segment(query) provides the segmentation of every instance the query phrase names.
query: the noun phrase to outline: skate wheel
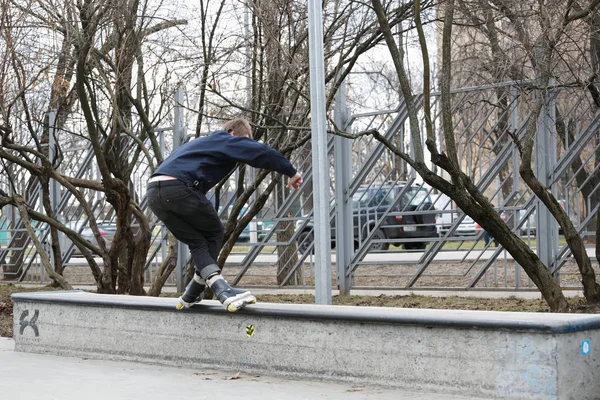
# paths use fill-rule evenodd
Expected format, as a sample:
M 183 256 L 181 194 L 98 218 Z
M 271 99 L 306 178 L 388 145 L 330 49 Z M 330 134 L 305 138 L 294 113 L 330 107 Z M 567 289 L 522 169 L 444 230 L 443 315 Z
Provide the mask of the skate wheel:
M 227 308 L 228 311 L 234 313 L 232 312 L 236 312 L 239 308 L 236 307 L 232 304 L 230 304 Z
M 179 302 L 176 306 L 176 310 L 180 311 L 181 310 L 184 308 L 184 305 L 180 303 Z

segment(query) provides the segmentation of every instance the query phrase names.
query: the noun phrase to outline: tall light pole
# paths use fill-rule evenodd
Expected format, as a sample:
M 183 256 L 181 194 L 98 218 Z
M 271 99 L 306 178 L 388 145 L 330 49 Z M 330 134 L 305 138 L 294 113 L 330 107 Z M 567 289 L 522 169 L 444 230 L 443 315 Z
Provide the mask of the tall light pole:
M 310 82 L 312 148 L 313 178 L 314 220 L 315 250 L 315 280 L 316 304 L 331 304 L 331 229 L 329 217 L 329 203 L 330 199 L 329 186 L 329 163 L 327 151 L 327 142 L 325 96 L 324 62 L 323 41 L 323 24 L 321 0 L 309 0 L 308 9 L 308 22 Z

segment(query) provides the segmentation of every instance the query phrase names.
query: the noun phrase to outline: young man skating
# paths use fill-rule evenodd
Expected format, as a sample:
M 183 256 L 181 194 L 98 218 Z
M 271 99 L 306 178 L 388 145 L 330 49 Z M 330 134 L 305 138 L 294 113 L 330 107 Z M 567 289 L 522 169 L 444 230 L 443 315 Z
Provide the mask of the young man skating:
M 156 170 L 149 181 L 147 189 L 147 196 L 150 208 L 178 240 L 188 245 L 195 265 L 195 274 L 178 303 L 177 309 L 187 308 L 202 300 L 205 286 L 209 286 L 219 301 L 232 313 L 247 304 L 256 302 L 256 298 L 248 291 L 243 291 L 230 287 L 221 274 L 221 270 L 216 263 L 224 239 L 224 227 L 214 207 L 206 197 L 206 193 L 232 171 L 240 161 L 253 167 L 275 171 L 289 176 L 288 187 L 298 189 L 302 182 L 302 177 L 284 156 L 270 147 L 253 140 L 251 128 L 246 119 L 238 118 L 225 123 L 222 130 L 217 130 L 210 135 L 192 140 L 175 150 Z

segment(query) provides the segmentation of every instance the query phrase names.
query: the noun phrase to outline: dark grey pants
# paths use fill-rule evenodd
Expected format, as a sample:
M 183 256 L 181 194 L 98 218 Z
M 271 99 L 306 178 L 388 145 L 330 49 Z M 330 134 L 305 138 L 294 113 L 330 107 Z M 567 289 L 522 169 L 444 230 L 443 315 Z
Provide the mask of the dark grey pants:
M 197 274 L 204 279 L 220 270 L 216 264 L 217 259 L 222 246 L 224 234 L 224 228 L 213 205 L 208 200 L 202 192 L 178 180 L 169 180 L 148 183 L 147 196 L 150 208 L 176 238 L 189 246 Z

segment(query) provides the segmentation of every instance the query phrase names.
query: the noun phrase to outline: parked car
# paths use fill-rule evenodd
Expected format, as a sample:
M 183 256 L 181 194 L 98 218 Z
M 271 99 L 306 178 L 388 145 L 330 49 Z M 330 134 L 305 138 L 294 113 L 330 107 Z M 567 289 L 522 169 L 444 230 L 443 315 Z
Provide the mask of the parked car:
M 270 221 L 256 221 L 257 239 L 260 241 L 267 235 L 274 226 L 274 222 Z M 237 238 L 237 242 L 245 243 L 246 242 L 250 242 L 251 236 L 251 225 L 249 222 L 244 229 Z M 233 206 L 229 206 L 227 211 L 226 218 L 222 219 L 222 223 L 225 225 L 230 214 Z M 238 219 L 244 216 L 247 212 L 248 208 L 244 206 L 241 210 L 239 214 Z M 220 211 L 221 218 L 224 218 Z
M 95 245 L 98 243 L 89 225 L 89 221 L 84 224 L 83 220 L 75 220 L 65 224 L 68 228 L 80 234 L 86 240 Z M 116 224 L 104 223 L 100 222 L 97 222 L 100 235 L 104 238 L 107 248 L 111 245 L 116 229 Z M 65 235 L 63 235 L 63 240 L 61 244 L 61 249 L 66 250 L 72 245 L 72 241 Z M 74 247 L 75 250 L 75 254 L 81 254 L 77 247 Z
M 353 233 L 355 246 L 372 232 L 371 238 L 378 241 L 371 244 L 369 251 L 383 251 L 388 249 L 392 239 L 418 238 L 432 238 L 437 236 L 436 221 L 436 213 L 427 190 L 419 186 L 413 186 L 407 187 L 402 184 L 390 184 L 382 185 L 375 184 L 370 186 L 361 186 L 354 195 L 352 200 L 353 206 Z M 296 225 L 296 229 L 301 231 L 297 238 L 298 250 L 303 254 L 309 250 L 314 239 L 313 232 L 313 220 L 306 222 L 300 220 Z M 423 249 L 428 245 L 426 241 L 418 242 L 408 242 L 403 245 L 405 249 Z M 401 197 L 392 208 L 379 227 L 373 233 L 372 230 L 388 209 L 401 194 Z M 336 231 L 333 223 L 331 234 L 332 246 L 335 246 Z
M 436 216 L 436 227 L 438 235 L 444 235 L 452 225 L 454 212 L 452 208 L 452 203 L 449 197 L 443 194 L 436 194 L 431 196 L 433 206 L 435 209 L 440 211 Z
M 480 228 L 476 222 L 469 216 L 466 214 L 456 229 L 454 233 L 458 236 L 476 236 L 479 232 Z
M 274 223 L 270 222 L 256 221 L 257 240 L 260 241 L 267 235 L 274 225 Z M 244 229 L 240 234 L 236 242 L 250 242 L 251 236 L 251 223 L 248 223 Z
M 446 195 L 441 194 L 439 195 L 432 196 L 433 200 L 433 204 L 436 209 L 443 212 L 438 212 L 436 219 L 437 231 L 440 236 L 444 236 L 447 232 L 463 212 L 459 210 L 454 210 L 451 202 Z M 478 234 L 480 228 L 470 216 L 466 215 L 462 220 L 457 228 L 454 230 L 453 235 L 460 236 L 473 236 Z
M 522 236 L 536 235 L 536 220 L 537 222 L 536 213 L 535 209 L 529 216 L 526 221 L 521 224 L 520 228 L 520 232 Z M 519 210 L 519 223 L 524 220 L 527 210 Z
M 275 226 L 275 222 L 271 221 L 257 221 L 258 240 L 261 241 L 272 231 Z
M 98 224 L 99 228 L 103 230 L 106 234 L 105 236 L 104 234 L 104 239 L 110 243 L 112 243 L 112 241 L 116 233 L 117 227 L 116 223 L 112 222 L 98 222 Z M 133 224 L 131 228 L 134 228 Z
M 536 210 L 534 210 L 530 215 L 527 222 L 524 222 L 521 227 L 520 231 L 522 235 L 535 235 L 537 231 L 536 228 L 537 221 Z M 575 227 L 578 227 L 580 223 L 579 218 L 576 212 L 574 212 L 573 208 L 568 208 L 567 202 L 564 200 L 558 200 L 558 202 L 561 206 L 564 211 L 566 211 L 572 223 Z M 525 217 L 526 210 L 520 210 L 519 213 L 520 221 Z M 563 229 L 559 226 L 559 234 L 563 234 Z

